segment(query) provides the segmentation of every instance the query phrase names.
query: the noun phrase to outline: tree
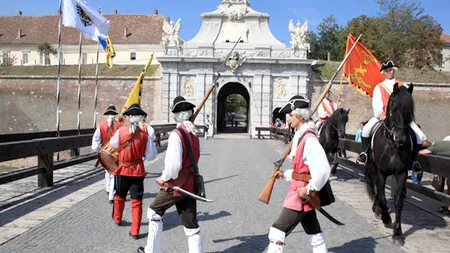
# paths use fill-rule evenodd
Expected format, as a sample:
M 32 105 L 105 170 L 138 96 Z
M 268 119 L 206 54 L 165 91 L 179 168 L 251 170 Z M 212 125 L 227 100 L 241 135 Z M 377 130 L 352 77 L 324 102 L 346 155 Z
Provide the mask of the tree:
M 5 56 L 5 53 L 2 57 L 2 61 L 1 65 L 4 66 L 13 66 L 17 59 L 18 58 L 13 55 L 7 54 Z
M 407 49 L 404 55 L 405 66 L 417 68 L 425 68 L 435 66 L 441 63 L 442 59 L 441 49 L 444 47 L 444 43 L 440 38 L 442 31 L 441 27 L 431 16 L 425 15 L 414 21 L 407 29 L 407 36 L 405 37 L 404 44 Z
M 46 42 L 44 42 L 38 46 L 38 52 L 42 55 L 44 56 L 44 64 L 46 65 L 50 65 L 50 60 L 49 56 L 50 54 L 55 55 L 57 54 L 57 50 L 50 45 Z
M 245 114 L 247 113 L 247 103 L 245 99 L 242 95 L 236 94 L 231 94 L 226 98 L 225 111 L 228 113 L 233 113 L 233 112 L 237 113 L 237 112 Z
M 342 29 L 336 22 L 334 15 L 330 15 L 321 22 L 317 27 L 318 31 L 318 49 L 317 54 L 319 59 L 327 59 L 328 53 L 329 51 L 330 55 L 330 60 L 341 60 L 345 52 L 344 51 L 341 46 L 343 42 L 341 34 L 342 34 Z
M 319 44 L 318 37 L 314 32 L 310 31 L 308 31 L 306 36 L 306 40 L 310 45 L 310 52 L 308 52 L 308 58 L 311 59 L 319 59 L 319 54 L 318 56 L 319 48 Z
M 362 34 L 360 41 L 363 45 L 369 49 L 378 59 L 385 59 L 386 55 L 381 48 L 380 39 L 382 35 L 386 32 L 387 28 L 386 23 L 381 18 L 377 17 L 370 17 L 365 15 L 361 15 L 348 21 L 347 26 L 343 30 L 343 34 L 346 38 L 349 33 L 356 37 Z M 345 50 L 346 46 L 346 42 L 342 45 L 344 49 Z

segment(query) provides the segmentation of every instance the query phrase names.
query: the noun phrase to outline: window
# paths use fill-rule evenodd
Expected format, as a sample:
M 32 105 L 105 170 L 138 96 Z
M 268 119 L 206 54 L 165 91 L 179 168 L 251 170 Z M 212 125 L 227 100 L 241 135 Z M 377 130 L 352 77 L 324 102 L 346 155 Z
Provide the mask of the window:
M 87 64 L 87 53 L 82 53 L 82 62 L 83 66 L 85 64 Z
M 28 64 L 28 52 L 22 52 L 22 65 L 24 65 Z
M 2 52 L 2 63 L 5 64 L 6 64 L 7 61 L 9 57 L 9 52 Z
M 130 55 L 130 60 L 136 60 L 136 52 L 131 52 Z

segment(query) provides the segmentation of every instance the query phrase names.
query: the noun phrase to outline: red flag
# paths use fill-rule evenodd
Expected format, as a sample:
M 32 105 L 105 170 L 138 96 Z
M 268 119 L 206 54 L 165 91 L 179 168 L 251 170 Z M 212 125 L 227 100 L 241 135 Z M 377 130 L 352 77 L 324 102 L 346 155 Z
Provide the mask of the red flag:
M 345 63 L 343 68 L 343 72 L 344 76 L 348 79 L 350 83 L 357 87 L 360 92 L 365 95 L 372 97 L 374 87 L 385 79 L 384 75 L 380 73 L 381 63 L 374 57 L 370 51 L 359 42 L 358 42 L 351 54 Z M 347 39 L 346 55 L 353 45 L 355 44 L 356 40 L 350 33 Z

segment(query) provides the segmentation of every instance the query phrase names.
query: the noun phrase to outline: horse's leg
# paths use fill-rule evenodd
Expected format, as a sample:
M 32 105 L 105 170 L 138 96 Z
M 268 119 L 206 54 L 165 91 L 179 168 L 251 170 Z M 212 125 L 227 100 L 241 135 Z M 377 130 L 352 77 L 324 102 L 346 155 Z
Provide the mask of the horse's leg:
M 331 175 L 335 175 L 336 173 L 336 169 L 338 165 L 338 152 L 334 152 L 332 156 L 333 158 L 333 160 L 331 164 Z
M 375 210 L 373 210 L 377 218 L 381 217 L 382 220 L 384 225 L 386 226 L 390 225 L 392 221 L 389 213 L 388 212 L 387 203 L 385 195 L 385 188 L 386 176 L 381 173 L 377 173 L 377 191 L 373 208 Z
M 404 240 L 402 231 L 401 226 L 401 214 L 403 207 L 404 200 L 406 197 L 406 188 L 405 188 L 407 176 L 407 169 L 403 172 L 395 175 L 396 181 L 397 181 L 397 185 L 395 190 L 396 192 L 394 200 L 395 214 L 395 221 L 393 229 L 393 241 L 395 245 L 403 246 L 404 244 Z

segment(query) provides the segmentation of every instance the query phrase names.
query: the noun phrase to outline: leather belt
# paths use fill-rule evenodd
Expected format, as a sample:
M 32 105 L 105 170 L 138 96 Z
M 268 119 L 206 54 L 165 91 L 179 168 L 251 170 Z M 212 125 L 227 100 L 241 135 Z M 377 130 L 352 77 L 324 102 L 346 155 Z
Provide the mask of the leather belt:
M 144 161 L 141 159 L 138 160 L 136 160 L 128 162 L 120 162 L 120 166 L 121 165 L 125 167 L 130 167 L 132 166 L 140 163 Z
M 310 181 L 311 177 L 311 175 L 309 174 L 307 174 L 294 172 L 292 174 L 292 179 L 293 179 L 297 181 L 303 181 L 307 183 Z

